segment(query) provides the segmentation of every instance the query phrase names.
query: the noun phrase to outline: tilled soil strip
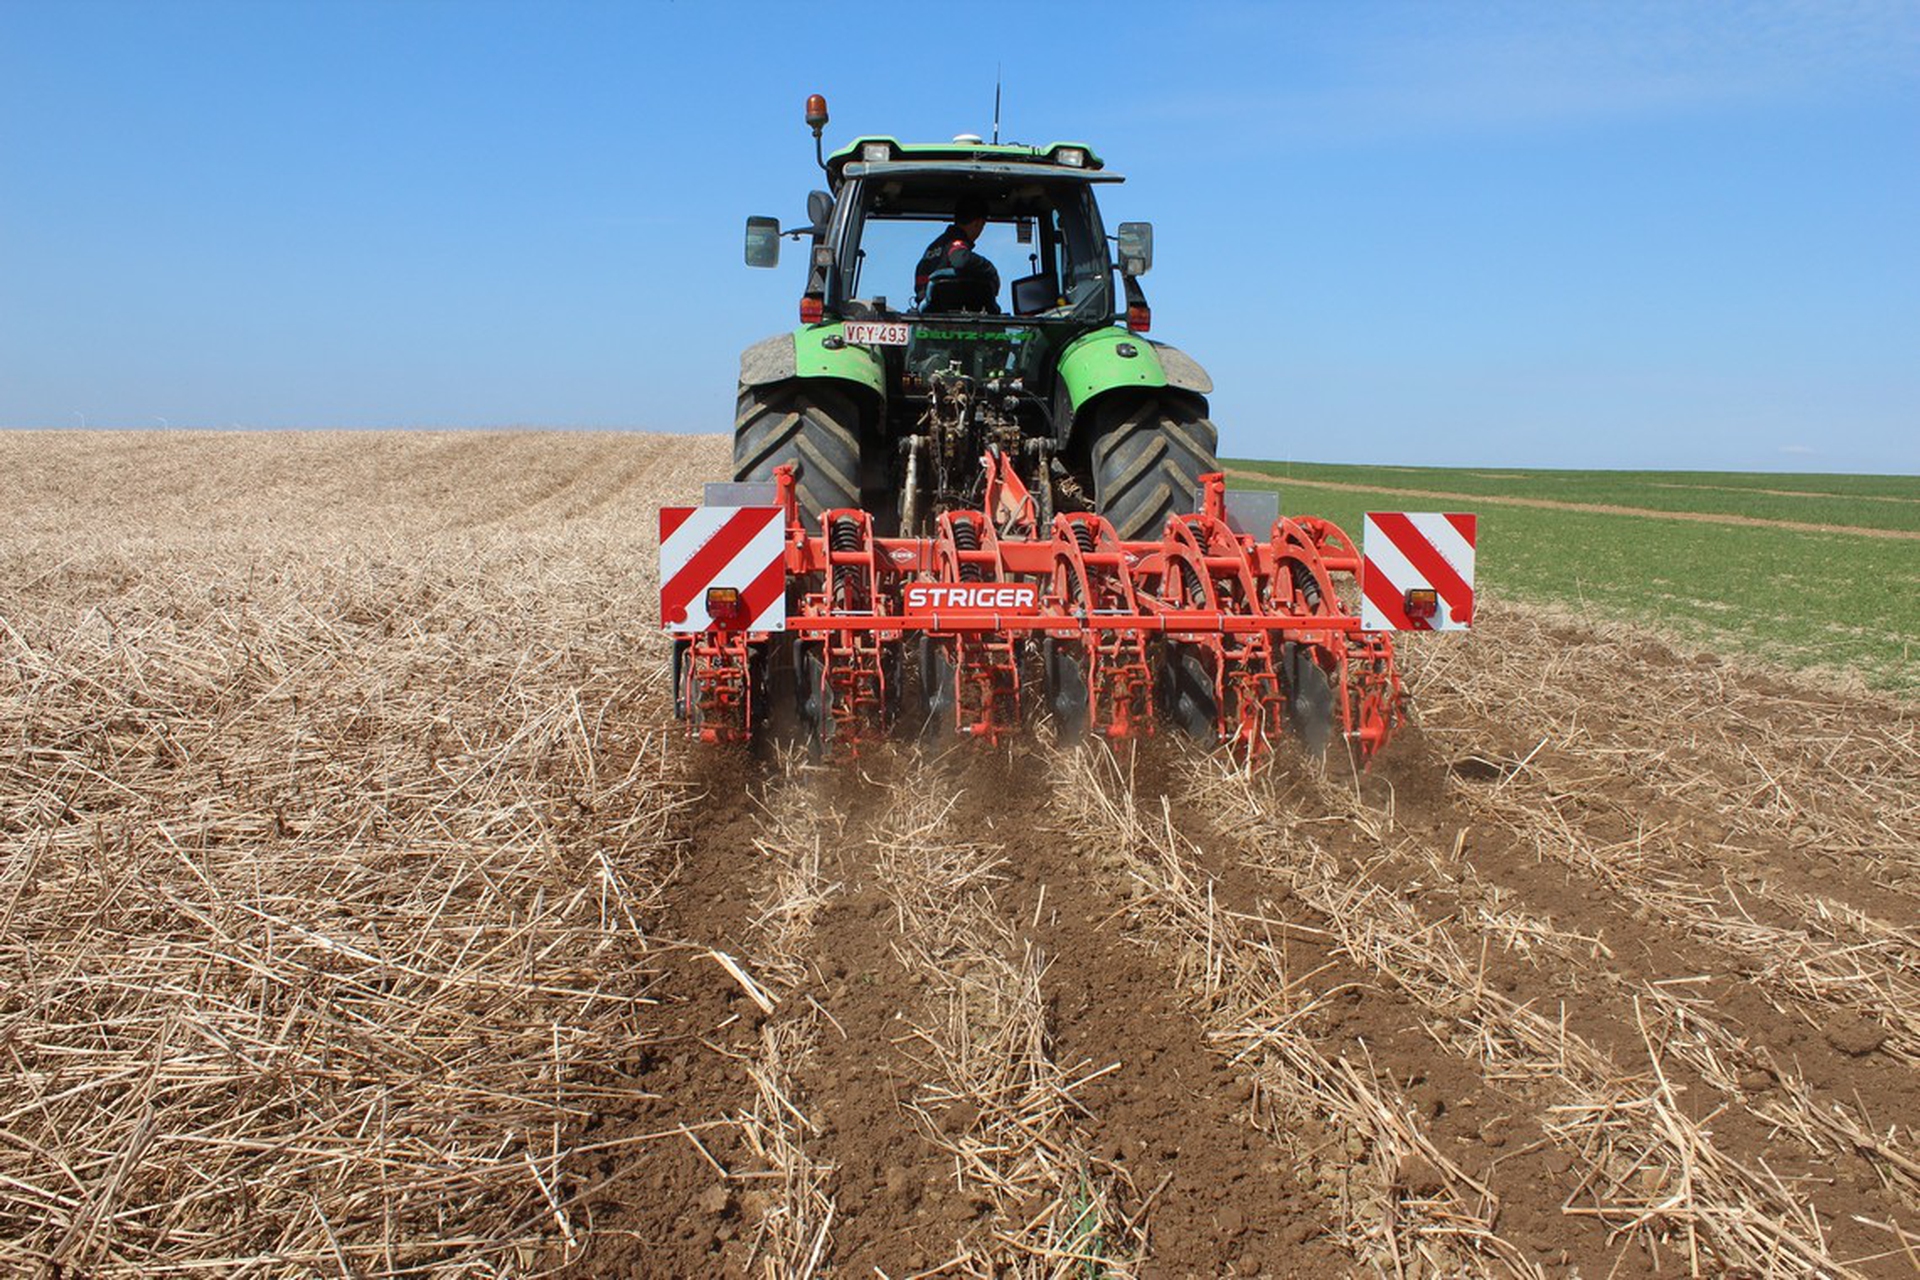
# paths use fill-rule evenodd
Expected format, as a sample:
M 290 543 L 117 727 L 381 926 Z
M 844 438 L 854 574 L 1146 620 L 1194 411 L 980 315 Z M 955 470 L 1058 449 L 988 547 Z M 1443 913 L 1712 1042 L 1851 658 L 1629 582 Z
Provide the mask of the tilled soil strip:
M 1113 1169 L 1119 1210 L 1146 1234 L 1142 1277 L 1328 1274 L 1351 1272 L 1356 1256 L 1338 1245 L 1339 1224 L 1323 1210 L 1323 1199 L 1294 1175 L 1287 1151 L 1326 1141 L 1324 1131 L 1289 1132 L 1280 1144 L 1253 1123 L 1254 1088 L 1210 1043 L 1207 1029 L 1180 998 L 1181 972 L 1126 920 L 1132 885 L 1055 834 L 1051 787 L 1023 753 L 971 756 L 963 774 L 970 814 L 1005 842 L 1004 877 L 990 903 L 1023 950 L 1038 955 L 1053 1055 L 1084 1081 L 1073 1093 L 1081 1113 L 1074 1119 L 1099 1168 Z
M 700 804 L 676 818 L 683 848 L 658 917 L 648 922 L 662 978 L 644 994 L 657 1001 L 658 1025 L 607 1070 L 628 1084 L 624 1107 L 609 1106 L 590 1127 L 589 1137 L 603 1152 L 596 1179 L 569 1200 L 585 1248 L 565 1273 L 585 1277 L 746 1274 L 751 1258 L 792 1250 L 793 1240 L 817 1224 L 803 1211 L 810 1174 L 777 1133 L 756 1122 L 766 1109 L 761 1079 L 784 1079 L 793 1033 L 773 1028 L 761 1002 L 776 997 L 751 974 L 760 957 L 733 955 L 756 940 L 750 891 L 773 892 L 757 840 L 764 835 L 763 816 L 748 791 L 760 768 L 747 759 L 717 754 L 695 757 L 688 787 Z
M 1139 1222 L 1120 1213 L 1116 1169 L 1092 1156 L 1075 1091 L 1100 1072 L 1098 1065 L 1056 1061 L 1043 991 L 1044 961 L 1032 944 L 1022 945 L 993 901 L 1005 879 L 1002 846 L 967 838 L 964 828 L 980 826 L 954 816 L 963 798 L 936 766 L 922 765 L 913 774 L 877 842 L 875 875 L 891 903 L 897 955 L 923 995 L 907 1013 L 898 1043 L 917 1067 L 918 1082 L 905 1101 L 924 1138 L 951 1158 L 956 1194 L 982 1212 L 976 1228 L 955 1242 L 948 1268 L 981 1276 L 1070 1274 L 1089 1270 L 1121 1280 L 1136 1275 L 1145 1240 Z
M 1580 905 L 1581 934 L 1520 908 L 1528 889 L 1541 886 L 1530 849 L 1499 846 L 1499 834 L 1476 835 L 1468 855 L 1463 825 L 1457 840 L 1436 842 L 1389 830 L 1384 812 L 1367 806 L 1352 790 L 1307 776 L 1260 790 L 1261 808 L 1278 820 L 1299 820 L 1300 810 L 1349 816 L 1345 829 L 1325 828 L 1328 846 L 1342 850 L 1347 875 L 1357 884 L 1378 884 L 1385 893 L 1418 887 L 1409 901 L 1432 929 L 1458 930 L 1479 939 L 1480 969 L 1519 1002 L 1562 1010 L 1562 1019 L 1610 1051 L 1664 1052 L 1676 1089 L 1700 1101 L 1717 1094 L 1715 1134 L 1730 1150 L 1757 1154 L 1820 1213 L 1832 1251 L 1843 1258 L 1867 1258 L 1885 1247 L 1883 1237 L 1858 1230 L 1857 1217 L 1898 1218 L 1920 1203 L 1920 1170 L 1898 1125 L 1876 1131 L 1873 1116 L 1910 1114 L 1916 1093 L 1889 1088 L 1911 1074 L 1889 1062 L 1881 1070 L 1847 1057 L 1854 1097 L 1814 1086 L 1774 1055 L 1764 1041 L 1796 1036 L 1795 1024 L 1777 1016 L 1757 1022 L 1748 1005 L 1742 1033 L 1729 1027 L 1716 1003 L 1721 996 L 1687 947 L 1663 938 L 1660 924 L 1634 920 L 1608 898 Z M 1517 975 L 1512 964 L 1488 966 L 1489 951 L 1497 958 L 1516 954 L 1527 967 Z M 1863 1088 L 1872 1101 L 1855 1107 Z
M 822 849 L 845 840 L 843 816 L 794 775 L 791 761 L 784 784 L 771 789 L 759 806 L 762 831 L 753 841 L 760 856 L 753 888 L 756 910 L 739 959 L 716 951 L 715 958 L 767 1018 L 759 1027 L 759 1042 L 745 1064 L 755 1095 L 741 1117 L 742 1137 L 761 1166 L 779 1177 L 748 1189 L 741 1197 L 743 1214 L 758 1226 L 744 1269 L 800 1280 L 815 1275 L 826 1255 L 836 1206 L 830 1193 L 831 1170 L 818 1149 L 819 1124 L 801 1106 L 800 1074 L 827 1029 L 828 1018 L 809 992 L 814 985 L 810 962 L 815 920 L 837 890 L 821 874 Z M 724 1215 L 733 1208 L 724 1189 L 712 1193 L 703 1208 Z
M 1680 1247 L 1695 1267 L 1709 1253 L 1725 1265 L 1852 1274 L 1830 1254 L 1819 1221 L 1777 1176 L 1733 1159 L 1679 1103 L 1677 1090 L 1650 1038 L 1646 1042 L 1650 1074 L 1629 1074 L 1607 1053 L 1570 1029 L 1564 1016 L 1549 1018 L 1488 983 L 1484 952 L 1478 964 L 1462 954 L 1453 935 L 1425 919 L 1404 897 L 1341 864 L 1310 831 L 1310 823 L 1330 820 L 1343 833 L 1368 823 L 1366 812 L 1335 804 L 1333 813 L 1290 811 L 1268 780 L 1221 772 L 1213 762 L 1197 762 L 1191 793 L 1206 798 L 1208 811 L 1235 815 L 1223 838 L 1239 834 L 1251 861 L 1286 880 L 1294 893 L 1323 917 L 1346 953 L 1423 1004 L 1436 1039 L 1484 1068 L 1547 1111 L 1546 1136 L 1579 1157 L 1587 1171 L 1566 1212 L 1592 1215 Z
M 1382 1079 L 1373 1058 L 1329 1057 L 1309 1028 L 1323 1005 L 1339 999 L 1347 984 L 1315 994 L 1310 983 L 1333 967 L 1327 961 L 1296 977 L 1291 954 L 1313 953 L 1300 934 L 1250 901 L 1231 911 L 1220 901 L 1221 882 L 1197 865 L 1190 846 L 1174 832 L 1170 813 L 1154 813 L 1136 800 L 1135 782 L 1110 753 L 1092 749 L 1055 756 L 1051 772 L 1059 822 L 1092 864 L 1131 881 L 1134 890 L 1122 908 L 1153 942 L 1179 958 L 1184 983 L 1210 1028 L 1210 1035 L 1256 1083 L 1253 1110 L 1291 1149 L 1296 1166 L 1326 1197 L 1325 1210 L 1342 1225 L 1342 1240 L 1369 1266 L 1395 1276 L 1421 1266 L 1433 1275 L 1540 1274 L 1537 1264 L 1492 1229 L 1497 1207 L 1488 1188 L 1439 1151 L 1392 1080 Z M 1316 1146 L 1302 1140 L 1316 1130 L 1323 1136 Z

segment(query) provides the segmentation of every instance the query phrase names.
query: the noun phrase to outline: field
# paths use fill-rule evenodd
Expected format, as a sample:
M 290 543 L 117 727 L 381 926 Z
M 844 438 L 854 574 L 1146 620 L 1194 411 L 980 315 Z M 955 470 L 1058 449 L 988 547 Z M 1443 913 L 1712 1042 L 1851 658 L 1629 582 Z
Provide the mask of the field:
M 1844 686 L 1920 695 L 1920 656 L 1912 649 L 1920 631 L 1920 477 L 1647 472 L 1498 471 L 1236 461 L 1228 462 L 1234 485 L 1260 488 L 1271 475 L 1286 507 L 1327 516 L 1357 531 L 1365 510 L 1460 509 L 1481 511 L 1487 536 L 1483 581 L 1498 593 L 1547 602 L 1615 623 L 1655 626 L 1700 648 L 1747 654 Z
M 723 441 L 632 434 L 3 434 L 0 444 L 0 1272 L 33 1276 L 263 1275 L 874 1276 L 1912 1276 L 1920 1266 L 1920 734 L 1903 647 L 1915 634 L 1911 588 L 1848 619 L 1871 637 L 1806 653 L 1723 569 L 1776 534 L 1820 540 L 1779 572 L 1916 571 L 1912 540 L 1487 504 L 1481 627 L 1404 648 L 1418 721 L 1369 775 L 1289 758 L 1254 776 L 1164 739 L 1137 751 L 878 752 L 833 769 L 694 749 L 674 733 L 654 612 L 654 510 L 725 470 Z M 1818 499 L 1722 492 L 1674 497 L 1688 512 L 1911 531 L 1904 481 Z M 1651 545 L 1677 566 L 1659 590 L 1727 607 L 1640 609 L 1621 545 Z M 1385 479 L 1318 473 L 1285 503 L 1347 519 Z M 1646 509 L 1652 499 L 1595 483 L 1543 499 Z

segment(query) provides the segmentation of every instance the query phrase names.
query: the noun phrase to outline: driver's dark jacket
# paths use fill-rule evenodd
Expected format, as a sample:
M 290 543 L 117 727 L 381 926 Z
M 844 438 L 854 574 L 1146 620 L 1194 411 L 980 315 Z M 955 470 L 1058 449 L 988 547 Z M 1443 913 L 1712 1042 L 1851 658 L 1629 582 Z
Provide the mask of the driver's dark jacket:
M 975 242 L 957 225 L 950 225 L 930 243 L 916 267 L 914 286 L 915 299 L 924 298 L 930 277 L 936 272 L 951 269 L 963 277 L 979 280 L 990 295 L 997 295 L 999 286 L 998 272 L 991 262 L 978 252 L 971 252 L 960 266 L 950 260 L 954 249 L 964 247 L 971 251 Z

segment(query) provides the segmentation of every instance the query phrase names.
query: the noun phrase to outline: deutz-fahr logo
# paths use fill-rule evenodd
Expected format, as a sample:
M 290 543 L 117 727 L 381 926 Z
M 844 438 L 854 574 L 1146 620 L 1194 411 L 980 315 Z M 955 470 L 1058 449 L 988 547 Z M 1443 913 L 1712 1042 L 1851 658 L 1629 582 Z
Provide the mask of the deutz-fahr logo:
M 912 583 L 903 588 L 903 604 L 907 614 L 946 613 L 1001 613 L 1030 614 L 1038 611 L 1039 595 L 1036 585 L 1025 583 L 934 584 Z
M 1020 329 L 997 330 L 993 329 L 967 330 L 938 329 L 925 326 L 916 326 L 913 331 L 915 340 L 992 342 L 1017 344 L 1026 341 L 1031 331 Z

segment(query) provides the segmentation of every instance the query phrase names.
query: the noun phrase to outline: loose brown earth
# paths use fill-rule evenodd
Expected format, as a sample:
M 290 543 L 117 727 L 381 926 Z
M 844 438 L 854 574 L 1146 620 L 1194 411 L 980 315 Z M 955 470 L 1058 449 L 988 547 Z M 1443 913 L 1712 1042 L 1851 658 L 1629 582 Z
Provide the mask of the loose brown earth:
M 21 497 L 5 518 L 0 833 L 0 1265 L 32 1274 L 456 1272 L 595 1276 L 1914 1275 L 1920 1254 L 1920 726 L 1910 705 L 1849 698 L 1496 599 L 1475 634 L 1404 646 L 1417 720 L 1367 775 L 1286 755 L 1252 775 L 1165 739 L 1124 754 L 1026 743 L 929 759 L 901 746 L 820 767 L 697 748 L 670 734 L 649 607 L 652 510 L 725 469 L 722 443 L 633 436 L 60 436 L 0 439 L 0 472 Z

